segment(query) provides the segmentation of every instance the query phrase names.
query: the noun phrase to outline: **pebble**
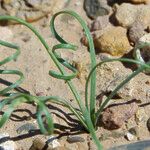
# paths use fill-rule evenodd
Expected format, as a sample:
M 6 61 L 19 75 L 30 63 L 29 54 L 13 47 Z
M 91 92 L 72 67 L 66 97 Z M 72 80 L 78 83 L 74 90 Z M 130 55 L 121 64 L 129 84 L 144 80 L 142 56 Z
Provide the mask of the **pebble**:
M 34 127 L 36 126 L 31 123 L 27 123 L 21 126 L 16 130 L 18 134 L 22 133 L 24 131 L 29 132 L 30 130 L 34 130 L 38 128 Z
M 129 29 L 128 33 L 129 41 L 134 42 L 132 43 L 136 43 L 140 38 L 146 34 L 145 28 L 142 22 L 136 21 L 135 21 Z
M 138 109 L 138 105 L 134 102 L 130 104 L 119 105 L 113 106 L 105 109 L 102 114 L 102 118 L 101 119 L 104 126 L 106 128 L 110 130 L 115 129 L 121 128 L 123 124 L 124 124 L 126 120 L 127 121 L 133 116 L 134 116 Z
M 110 27 L 107 31 L 102 34 L 99 38 L 95 38 L 94 41 L 95 47 L 100 51 L 98 52 L 103 52 L 111 54 L 113 56 L 122 56 L 127 53 L 131 50 L 131 47 L 129 43 L 128 39 L 126 35 L 127 34 L 127 30 L 125 28 L 119 27 Z
M 116 21 L 118 24 L 119 25 L 123 27 L 130 28 L 135 21 L 139 22 L 143 24 L 145 29 L 149 26 L 150 22 L 150 16 L 149 18 L 150 10 L 150 5 L 135 5 L 128 3 L 123 3 L 120 5 L 115 5 L 114 10 L 115 8 L 115 17 L 113 17 L 117 20 Z
M 138 126 L 134 126 L 136 127 L 133 127 L 129 129 L 129 133 L 130 133 L 135 136 L 138 137 L 139 137 L 140 131 Z
M 56 148 L 60 146 L 61 146 L 58 140 L 55 136 L 51 135 L 52 136 L 48 137 L 47 143 L 49 143 L 47 144 L 53 148 Z
M 29 150 L 40 150 L 44 148 L 46 146 L 47 146 L 47 150 L 55 150 L 53 149 L 57 150 L 55 149 L 60 148 L 61 150 L 61 146 L 59 142 L 58 143 L 58 138 L 57 140 L 54 136 L 50 136 L 47 141 L 45 138 L 35 138 L 33 141 L 33 143 Z
M 137 124 L 138 124 L 145 121 L 147 117 L 147 113 L 146 115 L 144 108 L 140 108 L 140 110 L 139 108 L 135 115 L 135 119 Z
M 125 137 L 128 138 L 126 139 L 130 141 L 134 140 L 135 136 L 129 132 L 128 132 Z
M 150 133 L 150 117 L 147 121 L 147 127 Z
M 81 142 L 85 142 L 85 139 L 79 136 L 68 136 L 67 139 L 68 142 L 71 143 Z
M 0 134 L 0 139 L 1 141 L 4 140 L 4 142 L 1 142 L 0 145 L 0 149 L 3 150 L 16 150 L 17 148 L 17 146 L 14 141 L 10 140 L 9 138 L 9 134 L 7 133 L 4 133 Z
M 123 3 L 120 5 L 115 5 L 115 18 L 119 25 L 123 27 L 127 27 L 127 28 L 131 26 L 134 22 L 138 14 L 137 12 L 138 12 L 137 6 L 135 5 L 133 5 L 129 3 Z
M 107 15 L 103 15 L 105 16 L 99 16 L 91 23 L 90 28 L 91 31 L 101 30 L 105 28 L 109 25 L 109 16 Z
M 33 141 L 33 143 L 29 150 L 38 150 L 42 149 L 45 145 L 46 143 L 44 142 L 46 141 L 40 138 L 35 138 Z
M 106 1 L 104 0 L 99 1 L 101 0 L 85 0 L 84 3 L 84 8 L 88 17 L 92 19 L 95 19 L 99 16 L 108 15 L 110 12 L 110 7 L 108 6 Z

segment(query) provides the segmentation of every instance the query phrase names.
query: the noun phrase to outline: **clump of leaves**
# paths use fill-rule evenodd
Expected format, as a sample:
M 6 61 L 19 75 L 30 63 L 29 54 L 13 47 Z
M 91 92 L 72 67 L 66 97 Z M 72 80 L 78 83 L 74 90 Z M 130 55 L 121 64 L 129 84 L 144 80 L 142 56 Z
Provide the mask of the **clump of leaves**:
M 37 111 L 37 119 L 40 129 L 43 134 L 49 134 L 53 133 L 54 127 L 52 118 L 45 103 L 49 101 L 68 108 L 77 118 L 83 126 L 91 135 L 96 145 L 99 150 L 103 149 L 101 143 L 96 136 L 95 132 L 98 119 L 102 111 L 106 105 L 117 92 L 121 88 L 135 76 L 144 70 L 150 69 L 150 62 L 145 63 L 139 59 L 135 60 L 123 58 L 115 59 L 109 59 L 99 63 L 96 66 L 96 60 L 94 46 L 93 41 L 88 28 L 86 24 L 80 16 L 74 12 L 66 10 L 67 11 L 62 11 L 55 14 L 52 18 L 50 22 L 50 27 L 51 31 L 57 40 L 58 40 L 59 44 L 53 46 L 52 50 L 47 43 L 38 31 L 30 24 L 18 18 L 10 16 L 0 16 L 0 21 L 4 20 L 15 21 L 26 26 L 28 28 L 34 33 L 41 42 L 47 51 L 49 55 L 54 62 L 56 66 L 59 70 L 59 72 L 57 72 L 50 70 L 49 73 L 52 77 L 63 80 L 67 83 L 79 107 L 79 109 L 72 106 L 68 101 L 57 96 L 36 96 L 24 93 L 19 92 L 15 93 L 11 91 L 19 86 L 23 81 L 24 77 L 21 71 L 15 70 L 0 70 L 0 74 L 5 74 L 18 75 L 20 78 L 14 83 L 4 89 L 0 91 L 0 96 L 5 97 L 0 103 L 0 110 L 6 105 L 8 105 L 8 109 L 5 111 L 0 120 L 0 128 L 4 125 L 9 118 L 16 107 L 23 103 L 36 103 Z M 77 48 L 75 45 L 71 44 L 63 39 L 57 32 L 54 24 L 56 17 L 61 14 L 67 14 L 72 16 L 76 18 L 83 28 L 86 35 L 89 43 L 89 47 L 91 62 L 91 70 L 89 74 L 86 82 L 85 91 L 85 105 L 81 98 L 79 92 L 75 87 L 71 80 L 77 76 L 78 72 L 74 66 L 73 66 L 59 55 L 56 51 L 60 49 L 73 50 L 74 52 Z M 96 70 L 97 66 L 101 66 L 102 64 L 113 61 L 117 61 L 133 63 L 138 64 L 139 68 L 130 75 L 121 83 L 117 86 L 114 90 L 107 98 L 97 111 L 95 107 L 96 99 Z M 16 50 L 14 54 L 0 61 L 0 66 L 1 66 L 13 60 L 16 60 L 20 53 L 20 50 L 18 46 L 4 41 L 0 41 L 0 45 L 11 48 Z M 47 127 L 45 127 L 42 118 L 43 113 L 45 115 L 47 122 Z M 64 68 L 65 67 L 73 72 L 69 75 Z

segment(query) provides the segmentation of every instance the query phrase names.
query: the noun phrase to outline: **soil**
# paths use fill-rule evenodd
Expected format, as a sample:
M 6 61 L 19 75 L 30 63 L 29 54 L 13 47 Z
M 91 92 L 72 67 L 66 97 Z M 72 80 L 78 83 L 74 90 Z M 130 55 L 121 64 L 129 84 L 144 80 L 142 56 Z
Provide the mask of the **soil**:
M 20 87 L 34 95 L 57 95 L 66 99 L 71 103 L 75 104 L 75 101 L 71 92 L 67 86 L 64 81 L 55 79 L 48 74 L 49 70 L 56 70 L 55 64 L 53 63 L 45 49 L 40 42 L 31 31 L 24 26 L 16 24 L 18 25 L 9 25 L 8 28 L 13 32 L 13 38 L 9 39 L 9 41 L 15 43 L 20 46 L 21 50 L 21 54 L 15 62 L 11 62 L 4 66 L 8 69 L 16 69 L 24 72 L 25 80 Z M 81 125 L 71 116 L 69 110 L 61 106 L 54 105 L 53 103 L 49 103 L 48 105 L 50 113 L 52 111 L 53 120 L 57 127 L 53 135 L 54 136 L 59 136 L 60 138 L 58 140 L 61 146 L 65 146 L 65 149 L 74 150 L 80 150 L 84 149 L 95 150 L 96 146 L 95 145 L 90 138 L 89 134 L 83 131 L 80 133 L 77 132 L 81 129 Z M 74 19 L 70 17 L 62 15 L 57 19 L 56 23 L 56 27 L 59 33 L 68 41 L 75 44 L 80 48 L 75 52 L 66 52 L 62 50 L 61 53 L 62 56 L 82 65 L 80 77 L 73 79 L 74 84 L 79 89 L 84 101 L 84 94 L 85 80 L 88 73 L 88 67 L 90 63 L 88 48 L 81 44 L 80 40 L 83 35 L 83 31 L 81 27 L 78 22 Z M 36 110 L 34 106 L 30 104 L 21 104 L 13 113 L 9 121 L 0 129 L 0 133 L 8 133 L 10 137 L 16 144 L 19 150 L 29 150 L 34 140 L 38 138 L 46 140 L 51 136 L 45 136 L 37 132 L 28 133 L 28 129 L 23 131 L 19 128 L 23 125 L 28 125 L 32 124 L 33 128 L 38 129 L 38 125 L 36 121 Z M 129 120 L 119 129 L 113 131 L 106 129 L 100 124 L 96 133 L 99 138 L 102 139 L 101 142 L 105 149 L 124 144 L 126 144 L 140 140 L 144 140 L 149 138 L 150 134 L 144 122 L 137 124 L 134 116 Z M 32 24 L 42 35 L 49 45 L 51 47 L 58 43 L 52 35 L 50 31 L 49 24 L 52 14 L 50 13 L 49 15 L 37 21 L 32 23 Z M 69 3 L 65 8 L 73 10 L 80 14 L 84 20 L 88 23 L 92 21 L 87 17 L 83 7 L 83 0 L 74 0 Z M 139 136 L 130 141 L 125 138 L 125 134 L 128 130 L 128 126 L 132 127 L 137 126 L 141 129 L 140 130 Z M 109 73 L 101 76 L 98 76 L 99 80 L 97 81 L 113 81 L 113 77 Z M 1 59 L 11 54 L 11 49 L 1 48 L 0 53 L 1 53 L 0 58 Z M 77 136 L 84 138 L 79 142 L 68 142 L 67 137 L 72 135 Z M 10 75 L 6 76 L 1 76 L 0 79 L 6 80 L 10 82 L 14 82 L 17 78 L 17 77 Z M 144 109 L 147 117 L 150 115 L 150 105 L 144 105 Z M 105 90 L 97 89 L 97 95 L 98 95 Z M 97 54 L 97 61 L 100 61 L 101 54 Z M 145 73 L 141 73 L 141 81 L 143 76 L 145 79 Z M 96 87 L 103 87 L 99 85 L 102 82 L 98 82 Z M 109 71 L 110 68 L 108 68 L 104 71 Z M 105 87 L 106 83 L 102 86 Z M 116 64 L 119 66 L 121 64 Z M 124 67 L 124 69 L 129 69 Z

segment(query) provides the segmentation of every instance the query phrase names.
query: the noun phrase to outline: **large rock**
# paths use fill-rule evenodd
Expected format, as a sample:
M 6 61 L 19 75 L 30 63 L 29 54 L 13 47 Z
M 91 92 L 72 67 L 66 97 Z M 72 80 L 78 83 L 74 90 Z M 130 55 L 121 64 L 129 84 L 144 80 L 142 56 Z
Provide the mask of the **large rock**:
M 104 34 L 98 38 L 97 37 L 94 41 L 95 45 L 95 47 L 98 49 L 102 52 L 105 52 L 110 54 L 114 56 L 121 56 L 127 53 L 131 50 L 131 47 L 129 43 L 128 39 L 126 35 L 127 30 L 121 27 L 111 27 L 105 32 L 104 33 Z

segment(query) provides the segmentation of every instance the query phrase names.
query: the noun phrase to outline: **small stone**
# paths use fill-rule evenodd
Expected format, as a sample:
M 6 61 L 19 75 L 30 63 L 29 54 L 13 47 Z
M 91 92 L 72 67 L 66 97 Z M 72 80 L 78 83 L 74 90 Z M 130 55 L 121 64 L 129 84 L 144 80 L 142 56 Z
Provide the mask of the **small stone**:
M 139 137 L 139 132 L 140 134 L 139 127 L 137 126 L 130 128 L 129 131 L 131 134 L 137 137 Z
M 33 143 L 29 150 L 40 150 L 44 148 L 42 147 L 44 147 L 46 143 L 45 144 L 45 140 L 38 138 L 37 138 L 33 140 Z
M 146 34 L 145 29 L 145 28 L 142 22 L 136 21 L 135 21 L 129 29 L 128 36 L 129 34 L 129 40 L 134 43 L 136 43 L 140 38 Z
M 145 30 L 150 23 L 150 17 L 149 19 L 150 10 L 150 5 L 135 5 L 127 3 L 122 3 L 124 4 L 119 5 L 121 6 L 115 5 L 115 18 L 119 25 L 120 25 L 127 28 L 131 27 L 134 22 L 139 22 L 143 24 L 145 28 Z
M 47 141 L 44 137 L 42 138 L 38 138 L 34 139 L 33 143 L 29 150 L 40 150 L 44 148 L 46 146 L 47 146 L 47 150 L 56 150 L 58 148 L 62 149 L 59 147 L 61 147 L 60 143 L 58 141 L 54 136 L 50 136 L 50 138 L 49 136 Z
M 71 143 L 81 142 L 85 142 L 85 139 L 79 136 L 68 136 L 67 139 L 68 142 Z
M 140 108 L 140 110 L 139 108 L 135 115 L 135 119 L 137 124 L 138 124 L 145 121 L 147 117 L 147 113 L 146 115 L 144 108 Z
M 24 131 L 29 132 L 29 131 L 37 129 L 38 128 L 34 127 L 36 126 L 31 123 L 27 123 L 21 126 L 16 130 L 18 134 L 22 133 Z
M 119 25 L 123 27 L 127 27 L 127 28 L 131 26 L 134 22 L 138 14 L 137 12 L 138 12 L 137 6 L 127 3 L 125 3 L 121 4 L 120 6 L 118 5 L 116 5 L 115 12 L 115 18 Z
M 107 15 L 103 15 L 105 16 L 100 16 L 95 19 L 92 23 L 90 29 L 92 31 L 101 30 L 105 28 L 109 25 L 109 16 Z
M 138 109 L 138 105 L 134 102 L 130 104 L 119 105 L 110 107 L 105 109 L 103 113 L 102 114 L 102 119 L 101 119 L 103 123 L 106 128 L 111 130 L 113 129 L 117 129 L 121 127 L 125 122 L 125 121 L 129 120 L 132 116 L 134 116 Z
M 107 31 L 103 33 L 100 37 L 95 39 L 94 42 L 96 48 L 99 49 L 99 52 L 103 52 L 108 53 L 114 56 L 122 56 L 127 53 L 131 50 L 131 47 L 128 40 L 126 35 L 127 31 L 127 30 L 121 27 L 110 27 Z
M 147 121 L 147 127 L 150 133 L 150 117 Z
M 88 17 L 92 18 L 90 19 L 95 19 L 99 16 L 108 15 L 110 11 L 110 7 L 108 6 L 106 1 L 104 0 L 99 1 L 101 0 L 85 0 L 84 3 L 84 8 Z
M 0 134 L 0 140 L 3 141 L 4 139 L 4 142 L 1 142 L 0 145 L 0 149 L 3 150 L 16 150 L 17 148 L 17 146 L 14 141 L 10 140 L 9 138 L 9 134 L 7 133 L 2 133 L 4 134 Z
M 47 141 L 48 145 L 53 148 L 53 149 L 58 147 L 61 146 L 60 143 L 59 143 L 57 138 L 53 136 L 50 136 Z
M 134 135 L 129 132 L 128 132 L 125 137 L 127 138 L 127 140 L 131 141 L 136 137 Z

